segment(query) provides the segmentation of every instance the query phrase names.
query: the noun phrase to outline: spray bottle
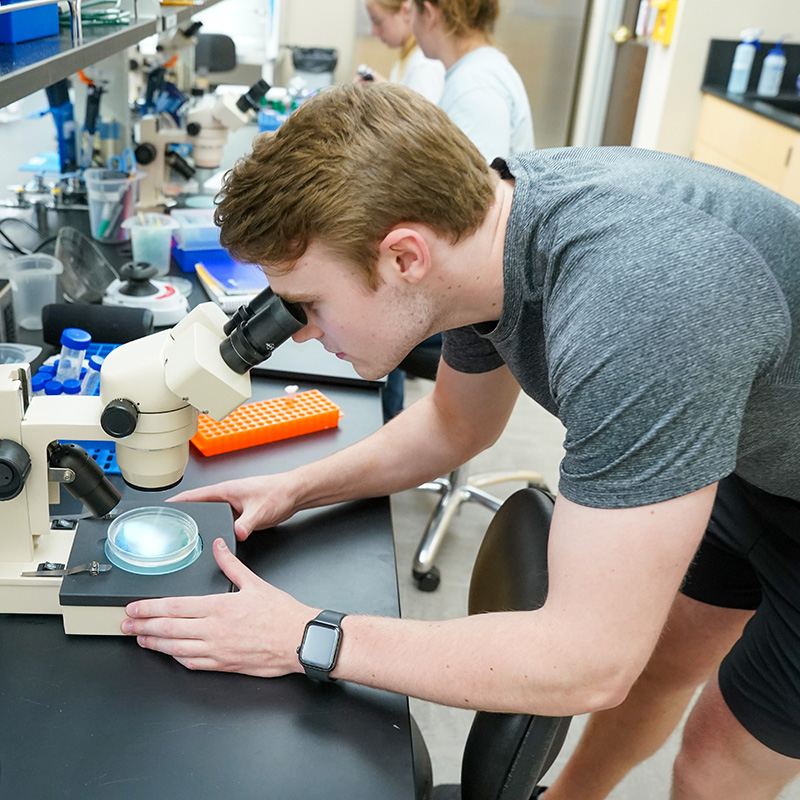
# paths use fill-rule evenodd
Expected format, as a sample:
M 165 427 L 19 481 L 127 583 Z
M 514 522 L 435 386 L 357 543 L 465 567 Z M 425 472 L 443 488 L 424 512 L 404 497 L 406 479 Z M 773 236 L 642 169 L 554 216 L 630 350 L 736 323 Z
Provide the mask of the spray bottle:
M 757 94 L 762 96 L 773 97 L 778 96 L 782 81 L 786 64 L 786 57 L 782 47 L 782 43 L 787 36 L 781 36 L 774 48 L 770 50 L 764 60 L 757 88 Z
M 762 33 L 761 29 L 752 28 L 743 30 L 740 35 L 742 40 L 736 48 L 727 88 L 727 92 L 733 94 L 744 94 L 748 87 L 752 66 L 756 51 L 760 46 L 758 40 Z

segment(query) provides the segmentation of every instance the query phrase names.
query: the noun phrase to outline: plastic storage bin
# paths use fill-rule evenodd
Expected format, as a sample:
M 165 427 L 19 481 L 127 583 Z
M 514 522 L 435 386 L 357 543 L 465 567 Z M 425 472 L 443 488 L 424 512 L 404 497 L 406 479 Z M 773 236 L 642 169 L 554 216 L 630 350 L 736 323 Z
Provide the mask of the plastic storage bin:
M 186 272 L 195 272 L 195 263 L 218 258 L 223 251 L 219 242 L 219 229 L 213 221 L 214 209 L 176 209 L 171 212 L 171 216 L 178 226 L 173 233 L 174 243 L 172 254 L 179 267 Z
M 52 4 L 33 8 L 24 9 L 0 15 L 0 44 L 14 44 L 59 34 L 58 9 L 57 4 Z M 22 0 L 0 0 L 0 5 L 9 5 Z

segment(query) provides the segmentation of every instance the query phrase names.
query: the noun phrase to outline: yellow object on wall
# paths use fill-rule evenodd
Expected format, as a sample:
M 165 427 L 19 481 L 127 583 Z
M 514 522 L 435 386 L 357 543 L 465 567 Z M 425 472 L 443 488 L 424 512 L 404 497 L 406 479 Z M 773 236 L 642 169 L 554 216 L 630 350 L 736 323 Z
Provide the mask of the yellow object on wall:
M 667 47 L 670 44 L 677 12 L 678 0 L 651 0 L 650 4 L 657 10 L 657 16 L 651 37 L 653 41 L 659 42 Z

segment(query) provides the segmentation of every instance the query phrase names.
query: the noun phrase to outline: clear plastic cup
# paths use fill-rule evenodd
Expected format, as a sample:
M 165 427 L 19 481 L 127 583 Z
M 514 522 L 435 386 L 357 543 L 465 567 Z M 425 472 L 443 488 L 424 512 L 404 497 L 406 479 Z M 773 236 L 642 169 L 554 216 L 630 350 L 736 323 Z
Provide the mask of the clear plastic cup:
M 135 216 L 125 219 L 122 223 L 122 228 L 130 232 L 134 261 L 147 263 L 157 268 L 156 278 L 168 275 L 171 257 L 171 244 L 173 232 L 178 227 L 178 223 L 169 216 L 157 213 L 140 213 Z
M 55 257 L 44 254 L 32 254 L 20 256 L 9 261 L 6 266 L 8 278 L 11 284 L 14 310 L 17 325 L 28 330 L 42 330 L 42 310 L 44 306 L 56 302 L 57 277 L 63 270 L 63 264 Z
M 85 170 L 83 175 L 86 186 L 89 211 L 91 235 L 97 240 L 109 243 L 127 241 L 130 237 L 129 230 L 122 227 L 123 220 L 135 214 L 138 180 L 140 176 L 114 170 L 93 168 Z

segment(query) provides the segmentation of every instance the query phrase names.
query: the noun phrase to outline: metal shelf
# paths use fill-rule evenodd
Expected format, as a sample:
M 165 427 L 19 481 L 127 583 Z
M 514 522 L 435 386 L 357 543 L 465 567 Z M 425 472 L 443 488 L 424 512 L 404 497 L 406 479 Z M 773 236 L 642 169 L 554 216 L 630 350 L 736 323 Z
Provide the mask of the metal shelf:
M 83 44 L 73 47 L 69 30 L 64 30 L 58 35 L 14 45 L 0 45 L 0 106 L 7 105 L 95 63 L 128 47 L 155 33 L 157 29 L 156 17 L 126 25 L 84 29 Z
M 141 17 L 128 25 L 91 27 L 85 26 L 82 45 L 73 46 L 69 29 L 65 29 L 58 35 L 14 45 L 0 45 L 0 107 L 7 105 L 133 45 L 149 36 L 190 19 L 193 14 L 215 5 L 223 0 L 206 0 L 203 6 L 181 7 L 169 7 L 169 12 L 157 17 Z

